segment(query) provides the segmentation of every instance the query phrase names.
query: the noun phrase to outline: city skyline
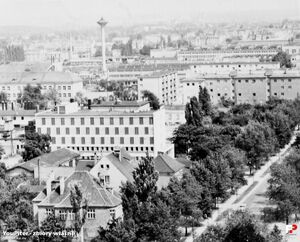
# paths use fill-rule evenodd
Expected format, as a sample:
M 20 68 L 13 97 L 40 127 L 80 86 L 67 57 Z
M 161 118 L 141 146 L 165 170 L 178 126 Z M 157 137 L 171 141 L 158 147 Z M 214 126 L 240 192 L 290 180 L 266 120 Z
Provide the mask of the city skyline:
M 0 4 L 0 26 L 23 26 L 50 27 L 92 27 L 102 16 L 109 21 L 111 26 L 121 25 L 125 26 L 163 21 L 173 23 L 186 21 L 197 22 L 242 22 L 247 21 L 251 22 L 266 21 L 280 21 L 286 18 L 293 19 L 297 19 L 300 14 L 300 2 L 296 0 L 266 0 L 262 1 L 256 0 L 251 1 L 241 0 L 243 1 L 229 0 L 224 1 L 218 0 L 206 1 L 200 0 L 176 1 L 176 3 L 170 0 L 144 2 L 136 0 L 130 0 L 125 2 L 120 0 L 106 1 L 86 0 L 88 1 L 76 0 L 71 1 L 69 0 L 2 0 Z

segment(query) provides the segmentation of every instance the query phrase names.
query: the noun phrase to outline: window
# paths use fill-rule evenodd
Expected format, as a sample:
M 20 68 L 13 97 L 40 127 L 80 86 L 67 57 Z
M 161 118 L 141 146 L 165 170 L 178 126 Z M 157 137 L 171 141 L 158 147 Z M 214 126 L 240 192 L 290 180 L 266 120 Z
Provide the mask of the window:
M 125 134 L 129 134 L 129 128 L 127 127 L 125 127 Z
M 46 215 L 48 216 L 52 214 L 53 214 L 54 210 L 50 208 L 46 208 Z
M 96 133 L 97 135 L 100 134 L 99 129 L 100 128 L 96 127 Z
M 57 138 L 53 137 L 52 136 L 51 141 L 53 144 L 56 144 L 56 139 Z
M 44 118 L 42 118 L 42 125 L 46 125 L 46 119 Z
M 138 135 L 139 134 L 139 130 L 138 127 L 135 127 L 135 134 Z
M 87 214 L 87 218 L 90 219 L 95 219 L 95 209 L 88 209 Z
M 95 144 L 95 138 L 93 137 L 91 137 L 91 144 Z
M 51 124 L 54 125 L 55 125 L 55 118 L 51 118 Z
M 80 134 L 80 128 L 78 127 L 76 127 L 76 134 Z
M 75 123 L 75 119 L 73 118 L 71 118 L 71 125 L 74 125 Z
M 149 134 L 149 127 L 145 127 L 145 134 Z
M 75 213 L 71 210 L 69 210 L 68 213 L 68 219 L 71 220 L 75 220 Z
M 130 117 L 129 120 L 129 124 L 132 125 L 133 125 L 133 117 Z
M 140 137 L 140 144 L 144 144 L 144 137 Z
M 56 129 L 56 134 L 59 135 L 60 135 L 60 128 L 58 126 Z
M 142 125 L 144 124 L 143 119 L 143 117 L 140 117 L 139 120 L 139 124 Z
M 154 137 L 150 137 L 150 144 L 154 144 Z
M 40 135 L 41 133 L 41 128 L 38 128 L 37 131 Z
M 120 144 L 124 144 L 124 137 L 120 137 Z
M 115 127 L 115 135 L 119 135 L 119 128 L 117 127 Z
M 134 137 L 130 137 L 130 144 L 134 144 Z
M 116 214 L 115 209 L 111 209 L 109 210 L 110 212 L 110 216 L 112 220 L 114 220 L 116 216 Z
M 68 86 L 68 90 L 71 90 L 71 86 Z
M 67 126 L 66 130 L 66 134 L 69 135 L 70 134 L 70 130 Z
M 93 125 L 94 125 L 94 118 L 92 116 L 90 119 L 90 124 Z
M 124 119 L 125 118 L 121 117 L 119 119 L 119 124 L 122 125 L 124 124 Z
M 113 144 L 114 144 L 114 137 L 111 137 L 110 139 L 110 143 Z
M 84 125 L 85 124 L 84 119 L 85 118 L 81 118 L 81 125 Z
M 71 97 L 71 93 L 68 93 L 68 97 Z
M 61 143 L 64 144 L 65 144 L 65 137 L 61 137 Z
M 85 137 L 81 137 L 81 143 L 84 144 L 85 144 Z
M 101 144 L 104 144 L 104 137 L 101 137 Z
M 109 133 L 109 128 L 107 126 L 105 129 L 105 134 L 108 135 Z
M 104 118 L 102 117 L 100 117 L 100 125 L 104 125 Z
M 66 90 L 66 86 L 63 86 L 63 90 Z
M 51 135 L 51 129 L 49 128 L 47 128 L 47 134 Z
M 241 96 L 241 93 L 240 93 L 237 95 Z
M 71 143 L 74 144 L 75 144 L 75 137 L 72 137 L 71 139 Z
M 105 182 L 108 186 L 110 183 L 110 177 L 111 176 L 107 175 L 105 177 Z
M 86 134 L 89 135 L 90 133 L 90 128 L 88 127 L 86 127 Z
M 149 120 L 149 124 L 153 124 L 153 117 L 150 117 Z
M 61 125 L 65 125 L 65 119 L 63 118 L 61 118 Z
M 253 93 L 253 96 L 256 96 L 256 93 Z
M 114 125 L 114 118 L 111 117 L 110 120 L 110 125 Z

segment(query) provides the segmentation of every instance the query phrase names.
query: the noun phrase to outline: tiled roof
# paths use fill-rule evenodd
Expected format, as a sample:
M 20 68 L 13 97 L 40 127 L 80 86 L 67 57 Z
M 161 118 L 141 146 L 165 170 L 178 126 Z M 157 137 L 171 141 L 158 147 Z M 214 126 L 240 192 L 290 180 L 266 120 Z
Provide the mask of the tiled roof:
M 36 111 L 37 110 L 23 110 L 19 109 L 21 110 L 1 110 L 0 112 L 0 116 L 33 116 L 34 118 Z
M 160 173 L 174 173 L 184 168 L 184 165 L 176 160 L 165 154 L 159 154 L 154 160 L 154 165 L 156 170 Z
M 41 201 L 37 206 L 53 206 L 58 208 L 63 207 L 71 207 L 70 199 L 70 191 L 74 185 L 77 185 L 83 194 L 83 198 L 86 198 L 89 207 L 115 207 L 121 204 L 121 199 L 113 193 L 102 187 L 90 173 L 86 171 L 74 171 L 64 182 L 65 188 L 63 193 L 64 194 L 60 195 L 60 186 L 58 185 L 55 190 L 54 190 Z
M 66 72 L 26 72 L 18 73 L 20 72 L 12 73 L 0 72 L 0 84 L 42 84 L 40 85 L 46 84 L 50 84 L 55 83 L 59 84 L 66 83 L 70 83 L 81 82 L 82 80 L 76 75 L 72 73 Z
M 134 171 L 134 167 L 130 162 L 133 158 L 128 154 L 124 148 L 121 148 L 121 161 L 112 153 L 108 155 L 107 154 L 107 159 L 109 159 L 114 166 L 129 180 L 127 181 L 133 182 L 133 178 L 132 173 Z
M 44 154 L 40 156 L 23 163 L 21 163 L 9 169 L 8 170 L 8 171 L 16 168 L 22 168 L 30 171 L 34 171 L 34 168 L 39 165 L 38 164 L 38 160 L 40 160 L 40 166 L 45 167 L 49 167 L 58 166 L 67 161 L 69 161 L 80 156 L 80 154 L 65 148 L 63 148 L 52 152 Z
M 145 105 L 150 102 L 146 101 L 129 101 L 115 102 L 111 101 L 109 102 L 103 102 L 99 104 L 94 104 L 90 106 L 93 107 L 140 107 Z

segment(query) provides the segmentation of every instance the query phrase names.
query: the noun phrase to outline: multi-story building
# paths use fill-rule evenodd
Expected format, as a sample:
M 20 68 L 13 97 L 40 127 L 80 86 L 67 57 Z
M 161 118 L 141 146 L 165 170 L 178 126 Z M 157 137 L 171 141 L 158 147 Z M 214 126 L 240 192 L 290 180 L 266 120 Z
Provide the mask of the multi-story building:
M 77 103 L 71 103 L 57 106 L 57 110 L 41 112 L 36 115 L 36 124 L 37 132 L 50 134 L 52 138 L 52 144 L 51 146 L 53 150 L 65 147 L 81 152 L 82 158 L 93 159 L 95 152 L 110 153 L 117 147 L 123 147 L 133 155 L 137 160 L 148 152 L 150 156 L 154 157 L 160 152 L 166 153 L 172 156 L 174 152 L 173 145 L 167 141 L 165 123 L 165 112 L 164 107 L 156 111 L 151 110 L 148 102 L 132 102 L 136 105 L 129 105 L 129 103 L 114 103 L 110 105 L 102 104 L 90 107 L 90 109 L 79 109 Z
M 142 91 L 147 90 L 153 93 L 158 97 L 159 101 L 163 104 L 173 104 L 177 103 L 178 97 L 177 91 L 179 86 L 179 79 L 176 71 L 157 71 L 159 72 L 154 72 L 148 75 L 145 75 L 139 78 L 139 81 L 138 88 L 140 98 L 142 95 Z
M 201 78 L 195 79 L 182 80 L 181 83 L 179 92 L 181 95 L 181 102 L 184 104 L 189 101 L 192 96 L 198 96 L 199 86 L 206 87 L 209 92 L 212 103 L 217 105 L 220 101 L 221 97 L 225 97 L 234 101 L 238 104 L 243 103 L 264 103 L 271 97 L 276 97 L 284 99 L 294 99 L 298 97 L 300 93 L 300 72 L 293 70 L 288 71 L 284 70 L 265 70 L 267 71 L 243 72 L 232 72 L 228 74 L 213 74 L 201 75 Z
M 213 62 L 222 62 L 224 58 L 228 59 L 229 58 L 233 58 L 231 59 L 243 57 L 249 58 L 252 62 L 254 57 L 258 59 L 262 59 L 266 60 L 270 59 L 275 55 L 277 54 L 278 50 L 274 48 L 270 48 L 268 49 L 232 49 L 210 50 L 183 50 L 178 52 L 177 57 L 178 61 L 183 62 L 198 62 L 202 63 Z
M 28 84 L 33 85 L 41 85 L 43 94 L 47 93 L 50 89 L 55 89 L 58 93 L 59 98 L 63 101 L 66 101 L 75 96 L 77 92 L 82 91 L 83 87 L 83 81 L 79 77 L 74 74 L 66 72 L 28 72 L 14 72 L 0 73 L 0 91 L 6 92 L 8 99 L 12 102 L 16 102 L 19 95 L 21 95 L 24 89 Z

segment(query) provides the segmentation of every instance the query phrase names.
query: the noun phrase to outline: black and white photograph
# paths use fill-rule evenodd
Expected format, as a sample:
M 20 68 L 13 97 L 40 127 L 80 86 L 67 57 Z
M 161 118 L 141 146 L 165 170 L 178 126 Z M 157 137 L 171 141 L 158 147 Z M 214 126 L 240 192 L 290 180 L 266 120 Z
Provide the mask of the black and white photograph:
M 0 0 L 0 242 L 300 242 L 300 0 Z

